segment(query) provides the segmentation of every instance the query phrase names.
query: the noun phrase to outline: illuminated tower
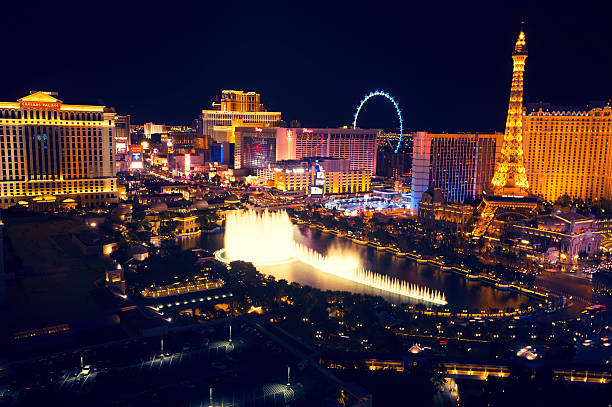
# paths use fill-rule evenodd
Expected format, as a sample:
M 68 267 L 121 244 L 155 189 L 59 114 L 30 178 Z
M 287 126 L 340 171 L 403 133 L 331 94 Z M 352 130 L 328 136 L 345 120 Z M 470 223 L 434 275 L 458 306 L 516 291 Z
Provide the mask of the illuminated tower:
M 524 31 L 522 26 L 512 55 L 513 63 L 513 76 L 504 140 L 492 181 L 493 191 L 497 195 L 527 196 L 529 187 L 526 175 L 523 156 L 522 118 L 523 114 L 523 78 L 527 53 Z

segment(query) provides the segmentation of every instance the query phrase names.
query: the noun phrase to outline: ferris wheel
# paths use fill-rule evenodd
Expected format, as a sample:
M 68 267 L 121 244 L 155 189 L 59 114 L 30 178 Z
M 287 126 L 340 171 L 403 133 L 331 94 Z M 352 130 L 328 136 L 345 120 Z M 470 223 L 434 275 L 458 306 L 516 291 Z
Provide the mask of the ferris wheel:
M 401 148 L 403 137 L 403 119 L 401 114 L 401 110 L 398 104 L 394 98 L 387 92 L 379 90 L 375 90 L 366 95 L 361 101 L 358 106 L 354 116 L 353 128 L 356 128 L 357 124 L 357 120 L 360 112 L 363 106 L 367 101 L 373 97 L 380 96 L 385 98 L 391 102 L 395 108 L 398 116 L 399 122 L 399 139 L 397 140 L 397 144 L 394 150 L 397 154 Z

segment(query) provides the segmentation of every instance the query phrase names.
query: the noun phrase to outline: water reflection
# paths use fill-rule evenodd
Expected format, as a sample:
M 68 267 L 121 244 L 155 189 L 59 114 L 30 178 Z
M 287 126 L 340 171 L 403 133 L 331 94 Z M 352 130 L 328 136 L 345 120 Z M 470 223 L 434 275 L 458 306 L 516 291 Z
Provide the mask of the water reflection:
M 514 308 L 534 301 L 528 297 L 511 292 L 498 290 L 494 288 L 427 265 L 418 264 L 413 260 L 399 258 L 385 252 L 366 246 L 356 244 L 349 240 L 309 228 L 294 226 L 294 240 L 324 254 L 331 250 L 349 250 L 357 252 L 363 262 L 363 266 L 374 272 L 396 277 L 418 285 L 441 291 L 445 294 L 449 305 L 469 309 Z M 299 261 L 285 264 L 259 267 L 261 272 L 272 275 L 276 278 L 307 285 L 324 290 L 337 290 L 368 294 L 381 295 L 380 291 L 315 270 Z M 183 248 L 187 249 L 199 246 L 212 252 L 223 247 L 224 233 L 204 233 L 200 235 L 181 238 L 180 243 Z M 389 301 L 400 302 L 398 296 L 384 295 Z M 406 297 L 400 300 L 406 303 Z

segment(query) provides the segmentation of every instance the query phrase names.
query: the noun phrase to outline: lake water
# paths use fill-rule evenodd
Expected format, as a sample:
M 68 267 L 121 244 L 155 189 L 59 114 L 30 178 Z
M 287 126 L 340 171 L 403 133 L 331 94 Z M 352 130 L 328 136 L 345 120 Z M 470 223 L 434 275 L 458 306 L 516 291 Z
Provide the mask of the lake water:
M 347 239 L 302 226 L 294 226 L 294 240 L 324 254 L 333 251 L 356 255 L 360 258 L 364 267 L 375 272 L 399 278 L 418 285 L 443 292 L 450 306 L 472 309 L 483 309 L 517 307 L 522 304 L 535 303 L 534 299 L 508 291 L 502 291 L 475 281 L 470 281 L 456 274 L 428 265 L 419 264 L 413 260 L 397 257 L 370 247 L 359 245 Z M 337 290 L 380 295 L 393 302 L 417 302 L 417 301 L 382 293 L 378 290 L 325 273 L 298 261 L 285 264 L 258 267 L 259 272 L 272 275 L 277 279 L 284 279 L 290 282 L 295 282 L 324 290 Z M 199 247 L 212 251 L 223 248 L 224 233 L 219 233 L 203 233 L 197 236 L 182 239 L 181 244 L 184 248 Z

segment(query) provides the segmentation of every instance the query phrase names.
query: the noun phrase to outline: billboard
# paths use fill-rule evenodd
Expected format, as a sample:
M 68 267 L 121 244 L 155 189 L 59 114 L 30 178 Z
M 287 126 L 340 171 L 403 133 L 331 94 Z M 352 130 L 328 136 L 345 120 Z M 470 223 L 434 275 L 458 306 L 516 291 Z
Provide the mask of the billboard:
M 319 187 L 323 187 L 325 184 L 325 174 L 324 170 L 322 166 L 318 164 L 314 164 L 313 166 L 313 170 L 315 174 L 314 185 Z
M 276 138 L 267 138 L 261 137 L 243 136 L 242 151 L 242 168 L 259 169 L 267 169 L 269 165 L 276 161 Z
M 323 188 L 321 187 L 315 186 L 311 186 L 310 189 L 310 195 L 314 197 L 322 197 L 323 195 Z

